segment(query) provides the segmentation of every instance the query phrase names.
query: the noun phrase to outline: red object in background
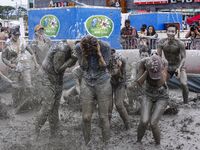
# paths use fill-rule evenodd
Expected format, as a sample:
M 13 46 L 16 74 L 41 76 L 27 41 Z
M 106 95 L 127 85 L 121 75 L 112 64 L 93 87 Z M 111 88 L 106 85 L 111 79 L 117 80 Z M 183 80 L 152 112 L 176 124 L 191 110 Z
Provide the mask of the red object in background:
M 197 15 L 193 17 L 187 18 L 186 23 L 190 25 L 194 23 L 194 22 L 198 22 L 200 19 L 200 14 L 198 15 Z

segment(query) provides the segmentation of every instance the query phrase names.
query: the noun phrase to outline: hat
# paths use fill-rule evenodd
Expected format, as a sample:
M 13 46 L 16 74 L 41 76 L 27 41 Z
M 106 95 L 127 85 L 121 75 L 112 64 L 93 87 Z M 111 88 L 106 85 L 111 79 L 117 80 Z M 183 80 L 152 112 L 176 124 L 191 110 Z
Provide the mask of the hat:
M 160 56 L 156 55 L 152 55 L 151 58 L 150 56 L 146 64 L 147 70 L 149 75 L 151 79 L 156 80 L 157 80 L 161 79 L 163 66 L 162 59 Z
M 34 31 L 36 32 L 40 30 L 40 29 L 44 29 L 45 28 L 41 25 L 39 24 L 35 26 Z

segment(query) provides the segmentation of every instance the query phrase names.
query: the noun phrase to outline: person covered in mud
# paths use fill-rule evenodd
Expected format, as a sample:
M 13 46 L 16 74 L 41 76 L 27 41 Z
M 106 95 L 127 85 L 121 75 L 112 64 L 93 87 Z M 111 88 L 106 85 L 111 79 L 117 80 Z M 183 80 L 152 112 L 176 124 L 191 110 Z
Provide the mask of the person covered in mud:
M 137 114 L 139 112 L 140 108 L 140 97 L 141 99 L 143 94 L 142 94 L 136 89 L 135 91 L 131 84 L 131 83 L 130 81 L 128 85 L 127 83 L 127 94 L 129 101 L 129 113 L 132 114 L 130 113 L 135 113 Z M 137 77 L 139 71 L 139 67 L 140 61 L 144 58 L 149 57 L 151 53 L 151 51 L 147 46 L 143 45 L 139 48 L 139 56 L 140 60 L 135 63 L 133 69 L 131 73 L 131 80 L 135 80 Z M 133 106 L 133 105 L 135 105 L 134 109 Z M 135 104 L 133 103 L 135 100 Z
M 158 124 L 159 121 L 161 117 L 164 112 L 169 100 L 168 88 L 166 83 L 167 77 L 167 69 L 168 65 L 167 61 L 163 59 L 155 53 L 151 56 L 145 58 L 140 61 L 138 77 L 136 78 L 134 86 L 136 86 L 140 92 L 144 94 L 143 98 L 141 100 L 141 116 L 139 125 L 137 131 L 137 142 L 139 142 L 140 143 L 145 133 L 148 124 L 150 124 L 156 144 L 160 145 L 160 130 Z M 143 88 L 142 86 L 145 81 L 145 85 Z
M 120 115 L 125 125 L 126 130 L 128 130 L 130 127 L 128 115 L 128 113 L 124 105 L 124 101 L 126 97 L 126 60 L 121 56 L 118 53 L 117 54 L 115 49 L 112 49 L 111 52 L 111 57 L 109 67 L 109 71 L 111 75 L 111 81 L 113 97 L 111 98 L 113 98 L 110 105 L 109 110 L 109 120 L 111 120 L 113 107 L 113 103 L 115 103 L 116 108 Z
M 167 36 L 169 37 L 161 39 L 158 43 L 158 48 L 157 50 L 159 55 L 162 56 L 162 52 L 163 53 L 169 64 L 168 69 L 169 76 L 172 78 L 175 75 L 178 80 L 180 81 L 182 92 L 183 97 L 183 101 L 185 104 L 188 103 L 188 99 L 189 91 L 187 83 L 187 76 L 185 68 L 186 52 L 184 43 L 175 37 L 175 36 L 177 32 L 177 27 L 174 25 L 169 25 L 167 28 Z
M 36 25 L 34 29 L 35 35 L 35 37 L 30 46 L 32 49 L 36 57 L 38 63 L 41 67 L 43 61 L 47 54 L 49 50 L 52 45 L 52 43 L 50 39 L 50 38 L 47 37 L 44 32 L 44 27 L 42 25 L 38 24 L 39 25 Z
M 4 27 L 2 27 L 0 34 L 0 53 L 4 47 L 6 42 L 9 37 L 9 35 L 8 28 Z
M 82 77 L 80 89 L 80 98 L 82 105 L 83 133 L 86 145 L 90 142 L 91 138 L 91 120 L 96 99 L 98 105 L 100 122 L 102 130 L 103 141 L 106 143 L 110 140 L 110 127 L 108 113 L 109 105 L 112 98 L 112 88 L 110 82 L 110 75 L 108 71 L 107 67 L 109 63 L 111 52 L 110 46 L 106 43 L 102 41 L 96 40 L 98 39 L 92 36 L 88 35 L 81 39 L 80 43 L 77 44 L 75 48 L 75 54 L 78 59 L 79 64 L 83 72 Z
M 21 37 L 20 36 L 19 28 L 13 28 L 11 31 L 11 38 L 9 42 L 6 45 L 2 52 L 2 59 L 3 63 L 11 69 L 11 74 L 10 72 L 12 83 L 12 89 L 13 87 L 12 93 L 13 103 L 14 107 L 19 107 L 16 109 L 20 108 L 20 103 L 27 100 L 26 93 L 30 96 L 32 86 L 31 77 L 31 70 L 30 63 L 27 53 L 26 55 L 26 50 L 31 54 L 34 62 L 35 66 L 37 66 L 37 62 L 35 56 L 30 47 L 27 46 L 25 40 Z
M 69 45 L 65 43 L 61 42 L 51 47 L 46 56 L 38 73 L 38 77 L 37 78 L 40 82 L 42 87 L 43 87 L 40 93 L 40 95 L 42 99 L 42 105 L 40 110 L 36 117 L 35 129 L 36 135 L 36 140 L 38 139 L 42 126 L 43 126 L 48 118 L 49 121 L 50 130 L 51 134 L 51 137 L 57 136 L 61 135 L 59 129 L 59 113 L 58 113 L 62 92 L 63 82 L 63 78 L 65 70 L 70 67 L 76 64 L 77 58 L 72 55 L 73 51 Z

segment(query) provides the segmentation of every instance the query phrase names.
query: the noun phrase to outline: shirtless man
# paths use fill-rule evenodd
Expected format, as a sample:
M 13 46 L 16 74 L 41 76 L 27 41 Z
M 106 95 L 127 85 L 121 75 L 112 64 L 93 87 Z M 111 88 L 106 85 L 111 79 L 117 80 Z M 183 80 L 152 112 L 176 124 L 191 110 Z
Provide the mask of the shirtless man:
M 169 25 L 167 29 L 167 36 L 169 37 L 161 39 L 158 43 L 158 50 L 157 50 L 159 55 L 162 56 L 162 52 L 163 53 L 169 64 L 168 68 L 168 72 L 171 78 L 174 75 L 176 75 L 177 79 L 180 81 L 182 92 L 183 97 L 183 101 L 185 104 L 188 103 L 188 99 L 189 91 L 187 83 L 187 77 L 185 67 L 186 52 L 185 48 L 184 43 L 179 40 L 180 39 L 175 38 L 175 36 L 177 32 L 177 27 L 173 25 Z
M 137 132 L 137 142 L 141 142 L 142 139 L 145 133 L 145 132 L 149 122 L 151 127 L 156 144 L 160 145 L 160 130 L 158 124 L 159 121 L 162 115 L 163 114 L 168 103 L 169 97 L 168 92 L 168 88 L 166 84 L 167 76 L 167 71 L 168 63 L 155 53 L 150 57 L 147 57 L 141 60 L 139 67 L 139 71 L 137 79 L 135 81 L 135 85 L 133 86 L 138 86 L 139 90 L 146 95 L 141 99 L 141 116 L 140 121 Z M 145 81 L 145 85 L 143 88 L 142 86 Z

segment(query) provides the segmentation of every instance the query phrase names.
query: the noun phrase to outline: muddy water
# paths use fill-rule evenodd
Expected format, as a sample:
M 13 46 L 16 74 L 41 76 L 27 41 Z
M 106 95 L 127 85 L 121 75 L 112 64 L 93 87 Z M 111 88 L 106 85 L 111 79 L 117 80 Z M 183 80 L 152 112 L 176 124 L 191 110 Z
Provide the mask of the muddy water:
M 39 141 L 35 142 L 34 137 L 34 117 L 37 111 L 33 111 L 25 114 L 15 115 L 14 111 L 11 106 L 11 98 L 10 94 L 6 93 L 1 93 L 2 102 L 6 104 L 6 107 L 10 115 L 10 118 L 6 120 L 0 120 L 0 150 L 86 150 L 84 149 L 95 150 L 107 149 L 114 150 L 141 150 L 139 149 L 152 150 L 160 149 L 163 150 L 200 150 L 200 118 L 199 120 L 200 112 L 200 102 L 191 102 L 187 105 L 183 105 L 181 99 L 180 90 L 175 91 L 171 91 L 170 94 L 171 99 L 179 103 L 179 113 L 176 115 L 167 115 L 163 116 L 160 122 L 161 132 L 161 144 L 159 147 L 154 145 L 154 142 L 151 131 L 148 129 L 143 139 L 143 144 L 139 146 L 136 142 L 136 132 L 139 121 L 139 116 L 130 116 L 131 124 L 131 128 L 129 131 L 125 131 L 122 121 L 118 113 L 114 110 L 112 119 L 111 124 L 111 139 L 109 144 L 107 147 L 102 144 L 101 133 L 99 126 L 98 114 L 96 110 L 93 115 L 92 124 L 92 139 L 88 147 L 84 147 L 84 141 L 81 128 L 81 113 L 72 109 L 65 105 L 61 105 L 60 114 L 60 120 L 63 137 L 55 139 L 49 139 L 49 130 L 48 121 L 42 129 L 41 134 Z M 190 99 L 194 98 L 196 95 L 193 93 L 190 94 Z

